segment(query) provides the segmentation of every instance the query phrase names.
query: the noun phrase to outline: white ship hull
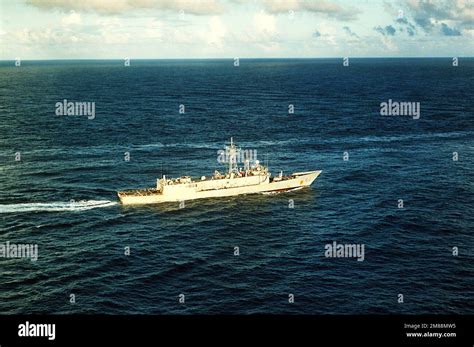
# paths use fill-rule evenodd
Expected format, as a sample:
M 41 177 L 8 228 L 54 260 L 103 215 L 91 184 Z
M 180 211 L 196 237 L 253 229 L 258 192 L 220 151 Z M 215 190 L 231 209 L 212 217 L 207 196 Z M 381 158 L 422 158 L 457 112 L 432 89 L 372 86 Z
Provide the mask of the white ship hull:
M 187 184 L 167 185 L 160 189 L 156 189 L 140 190 L 128 192 L 119 192 L 118 194 L 120 201 L 123 205 L 135 205 L 152 204 L 183 201 L 208 198 L 235 196 L 245 194 L 249 194 L 286 191 L 310 186 L 322 171 L 319 170 L 300 173 L 295 173 L 288 177 L 271 179 L 269 175 L 261 176 L 227 178 L 216 180 L 192 181 Z

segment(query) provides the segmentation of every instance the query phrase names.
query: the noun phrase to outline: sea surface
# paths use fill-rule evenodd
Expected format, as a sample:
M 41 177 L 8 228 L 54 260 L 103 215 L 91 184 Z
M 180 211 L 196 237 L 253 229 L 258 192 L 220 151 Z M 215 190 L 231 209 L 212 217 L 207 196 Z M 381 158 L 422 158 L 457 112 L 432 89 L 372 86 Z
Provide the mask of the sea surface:
M 342 59 L 244 60 L 236 67 L 233 60 L 133 60 L 128 68 L 120 61 L 23 61 L 18 68 L 10 61 L 0 62 L 0 244 L 37 244 L 38 259 L 0 257 L 0 314 L 346 314 L 474 314 L 474 58 L 459 58 L 459 67 L 453 67 L 451 58 L 421 59 L 350 59 L 350 66 L 343 66 Z M 261 163 L 268 164 L 274 174 L 318 169 L 324 171 L 310 188 L 288 193 L 189 201 L 181 209 L 178 203 L 127 208 L 117 203 L 117 190 L 154 186 L 159 176 L 208 175 L 225 168 L 216 159 L 231 136 L 242 149 L 255 150 Z M 95 102 L 95 118 L 56 115 L 56 102 L 71 101 Z M 380 103 L 389 101 L 420 102 L 420 117 L 380 115 Z M 331 243 L 364 245 L 364 260 L 325 257 L 325 246 Z M 185 302 L 179 303 L 179 294 L 184 294 Z M 294 303 L 289 303 L 289 294 L 294 294 Z

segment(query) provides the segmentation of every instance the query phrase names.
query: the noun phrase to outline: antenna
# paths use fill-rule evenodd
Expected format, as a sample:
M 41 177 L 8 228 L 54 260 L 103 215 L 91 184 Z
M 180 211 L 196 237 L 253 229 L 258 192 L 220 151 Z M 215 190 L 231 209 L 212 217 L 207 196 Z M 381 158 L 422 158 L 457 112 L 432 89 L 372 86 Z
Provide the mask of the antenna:
M 228 173 L 230 174 L 229 175 L 236 170 L 237 163 L 236 162 L 236 147 L 233 142 L 233 137 L 231 137 L 230 146 L 226 148 L 228 152 L 229 168 Z

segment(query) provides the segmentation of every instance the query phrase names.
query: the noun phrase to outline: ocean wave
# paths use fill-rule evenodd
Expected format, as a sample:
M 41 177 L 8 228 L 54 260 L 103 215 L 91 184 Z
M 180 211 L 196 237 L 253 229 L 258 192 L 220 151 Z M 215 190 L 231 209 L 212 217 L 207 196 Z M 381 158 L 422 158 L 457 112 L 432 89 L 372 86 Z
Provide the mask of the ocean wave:
M 81 201 L 59 202 L 37 203 L 26 203 L 8 204 L 0 205 L 0 213 L 34 212 L 39 211 L 50 212 L 73 211 L 80 211 L 103 207 L 108 207 L 113 206 L 119 204 L 113 201 L 107 200 L 83 200 Z

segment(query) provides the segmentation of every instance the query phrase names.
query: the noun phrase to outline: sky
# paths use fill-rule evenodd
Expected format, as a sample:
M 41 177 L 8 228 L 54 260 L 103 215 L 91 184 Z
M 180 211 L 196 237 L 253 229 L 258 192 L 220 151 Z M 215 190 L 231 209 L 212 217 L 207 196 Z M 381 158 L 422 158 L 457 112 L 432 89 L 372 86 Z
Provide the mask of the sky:
M 457 57 L 474 56 L 474 0 L 221 0 L 0 0 L 0 59 L 118 59 L 245 58 L 270 58 L 377 57 Z

